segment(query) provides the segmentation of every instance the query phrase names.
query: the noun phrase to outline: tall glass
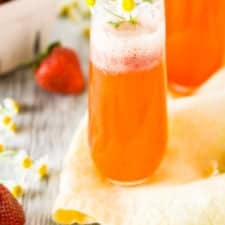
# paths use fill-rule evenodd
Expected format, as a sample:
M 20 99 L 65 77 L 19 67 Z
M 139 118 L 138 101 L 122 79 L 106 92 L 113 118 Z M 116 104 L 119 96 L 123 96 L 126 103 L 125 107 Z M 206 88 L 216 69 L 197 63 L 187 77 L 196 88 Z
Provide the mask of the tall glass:
M 103 175 L 111 180 L 128 184 L 132 184 L 140 182 L 151 176 L 159 165 L 165 152 L 167 137 L 166 89 L 165 80 L 164 39 L 164 21 L 163 4 L 161 0 L 156 0 L 153 4 L 147 3 L 140 4 L 135 11 L 136 12 L 135 23 L 123 21 L 118 23 L 124 15 L 122 12 L 117 9 L 117 3 L 113 1 L 103 2 L 95 7 L 93 12 L 90 49 L 89 88 L 89 142 L 93 159 L 98 169 Z
M 167 37 L 167 70 L 169 82 L 172 88 L 179 92 L 188 92 L 200 86 L 204 82 L 217 70 L 224 64 L 225 40 L 225 0 L 219 0 L 214 1 L 208 0 L 165 0 L 166 5 Z

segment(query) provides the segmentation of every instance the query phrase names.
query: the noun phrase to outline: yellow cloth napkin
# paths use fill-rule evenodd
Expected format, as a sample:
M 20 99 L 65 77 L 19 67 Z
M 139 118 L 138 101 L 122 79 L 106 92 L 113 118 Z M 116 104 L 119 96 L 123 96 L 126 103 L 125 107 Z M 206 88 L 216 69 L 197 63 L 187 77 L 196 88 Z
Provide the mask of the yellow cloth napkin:
M 101 176 L 95 168 L 90 157 L 87 140 L 87 118 L 86 115 L 76 133 L 68 153 L 65 160 L 61 176 L 59 194 L 57 197 L 53 210 L 53 218 L 56 222 L 64 224 L 70 224 L 76 222 L 85 223 L 98 222 L 104 225 L 225 225 L 225 175 L 217 175 L 218 171 L 224 169 L 225 159 L 225 71 L 221 70 L 191 97 L 169 100 L 169 146 L 165 157 L 160 167 L 148 183 L 135 187 L 124 187 L 116 186 L 110 183 Z M 214 175 L 207 178 L 210 174 Z

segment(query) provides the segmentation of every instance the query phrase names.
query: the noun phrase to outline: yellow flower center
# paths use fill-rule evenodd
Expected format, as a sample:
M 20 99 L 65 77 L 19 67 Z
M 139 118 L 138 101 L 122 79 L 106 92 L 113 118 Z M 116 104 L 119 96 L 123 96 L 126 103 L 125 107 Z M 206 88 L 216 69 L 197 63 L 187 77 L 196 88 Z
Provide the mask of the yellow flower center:
M 1 154 L 4 150 L 4 146 L 1 142 L 0 144 L 0 152 Z
M 7 98 L 4 100 L 4 104 L 7 108 L 9 110 L 13 113 L 16 114 L 18 114 L 20 110 L 20 106 L 18 102 L 15 100 L 10 98 Z
M 45 164 L 41 165 L 38 169 L 38 174 L 40 178 L 42 178 L 46 177 L 46 176 L 48 172 L 48 166 Z
M 3 125 L 7 126 L 7 125 L 11 123 L 12 119 L 10 116 L 4 116 L 2 121 Z
M 12 108 L 15 114 L 16 112 L 16 114 L 19 113 L 20 109 L 20 107 L 19 103 L 14 100 L 12 103 Z
M 33 163 L 32 159 L 28 156 L 27 156 L 23 159 L 22 163 L 22 167 L 25 169 L 27 169 L 31 168 L 31 167 Z
M 15 185 L 12 189 L 11 191 L 12 195 L 16 198 L 21 197 L 23 195 L 24 191 L 23 187 L 20 185 Z
M 135 5 L 135 1 L 133 0 L 122 0 L 121 6 L 124 11 L 126 12 L 130 12 L 134 9 Z
M 16 133 L 17 129 L 17 127 L 15 123 L 11 122 L 8 126 L 9 131 L 13 132 L 11 133 Z
M 86 4 L 91 7 L 95 5 L 96 0 L 86 0 Z

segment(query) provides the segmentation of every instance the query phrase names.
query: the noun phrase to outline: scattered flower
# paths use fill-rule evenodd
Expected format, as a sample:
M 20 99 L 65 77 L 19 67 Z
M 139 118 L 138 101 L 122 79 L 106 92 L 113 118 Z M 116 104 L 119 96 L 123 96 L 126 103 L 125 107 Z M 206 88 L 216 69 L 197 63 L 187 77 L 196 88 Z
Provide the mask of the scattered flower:
M 16 133 L 17 129 L 16 123 L 14 122 L 12 117 L 17 114 L 18 114 L 20 110 L 20 106 L 18 102 L 15 100 L 11 98 L 7 98 L 5 99 L 4 99 L 2 104 L 0 104 L 0 124 L 1 132 L 4 131 L 2 128 L 6 129 L 11 132 L 14 133 Z
M 33 160 L 27 153 L 25 150 L 12 149 L 4 146 L 5 145 L 0 141 L 0 161 L 1 159 L 0 168 L 0 185 L 4 184 L 15 198 L 20 199 L 24 194 L 26 189 L 27 189 L 31 180 L 36 178 L 36 182 L 47 177 L 49 172 L 48 160 L 47 156 L 41 158 L 37 160 Z M 17 132 L 17 126 L 13 119 L 15 115 L 19 113 L 20 109 L 19 103 L 15 100 L 11 98 L 5 98 L 0 105 L 0 132 L 4 132 L 4 128 L 13 133 Z M 5 136 L 3 135 L 2 137 L 0 133 L 1 138 Z
M 3 126 L 5 126 L 9 125 L 12 121 L 12 120 L 11 116 L 7 115 L 5 115 L 4 117 L 3 115 L 2 122 Z
M 10 132 L 15 133 L 17 132 L 17 125 L 13 122 L 12 122 L 8 124 L 7 128 Z
M 16 185 L 11 188 L 11 192 L 14 197 L 16 198 L 20 198 L 24 193 L 24 188 L 20 185 L 18 184 Z
M 49 172 L 48 161 L 48 156 L 45 156 L 36 161 L 35 169 L 39 178 L 42 179 L 43 179 L 47 177 Z
M 75 17 L 76 13 L 77 15 L 76 10 L 79 10 L 80 4 L 76 1 L 73 1 L 69 2 L 62 4 L 60 8 L 59 9 L 59 15 L 62 17 L 69 18 L 73 20 L 76 19 L 76 15 Z
M 1 142 L 0 144 L 0 152 L 1 154 L 4 150 L 4 146 Z
M 59 8 L 58 13 L 60 17 L 71 20 L 73 22 L 75 22 L 81 26 L 79 27 L 82 27 L 80 35 L 85 39 L 88 40 L 90 35 L 90 28 L 88 27 L 90 23 L 91 13 L 91 9 L 95 4 L 96 0 L 87 0 L 83 1 L 77 0 L 65 0 L 60 4 Z
M 25 156 L 22 161 L 22 166 L 24 169 L 28 169 L 32 167 L 33 162 L 31 158 L 32 157 L 26 156 Z
M 11 98 L 6 98 L 5 100 L 4 98 L 3 105 L 7 110 L 8 112 L 14 114 L 14 115 L 19 113 L 20 109 L 20 107 L 19 103 L 15 100 Z
M 38 169 L 38 174 L 41 179 L 45 178 L 47 176 L 48 172 L 48 168 L 47 164 L 45 164 L 41 165 Z
M 80 1 L 74 0 L 71 1 L 63 2 L 64 3 L 60 5 L 58 12 L 59 16 L 64 18 L 73 19 L 76 15 L 77 21 L 81 22 L 84 20 L 89 20 L 91 16 L 91 13 L 89 7 L 84 3 Z M 89 1 L 96 1 L 94 0 L 86 0 Z
M 27 154 L 25 150 L 20 150 L 18 154 L 17 152 L 17 156 L 15 158 L 16 163 L 18 163 L 22 168 L 26 170 L 31 168 L 33 165 L 33 161 L 31 157 Z
M 44 156 L 36 160 L 34 160 L 27 154 L 25 150 L 20 150 L 6 149 L 1 143 L 1 149 L 4 149 L 4 153 L 0 154 L 0 158 L 4 163 L 0 169 L 8 169 L 5 171 L 17 171 L 12 173 L 11 177 L 4 177 L 4 173 L 0 175 L 0 183 L 4 184 L 10 191 L 14 197 L 19 198 L 25 194 L 25 190 L 30 188 L 31 180 L 35 183 L 48 177 L 49 173 L 48 156 Z

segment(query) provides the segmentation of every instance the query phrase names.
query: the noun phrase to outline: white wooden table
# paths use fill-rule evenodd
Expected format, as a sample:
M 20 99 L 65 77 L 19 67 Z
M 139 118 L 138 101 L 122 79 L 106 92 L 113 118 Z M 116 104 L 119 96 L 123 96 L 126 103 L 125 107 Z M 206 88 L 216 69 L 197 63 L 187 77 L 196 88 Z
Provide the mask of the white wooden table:
M 36 188 L 41 191 L 38 193 L 27 192 L 23 200 L 23 205 L 26 212 L 27 220 L 26 225 L 51 225 L 55 224 L 51 220 L 51 213 L 52 205 L 56 197 L 58 186 L 58 182 L 60 167 L 74 132 L 86 108 L 86 102 L 87 96 L 86 92 L 78 96 L 62 96 L 48 93 L 37 87 L 33 79 L 32 71 L 25 71 L 12 74 L 6 77 L 0 78 L 0 100 L 6 97 L 12 97 L 18 100 L 23 105 L 23 110 L 17 119 L 20 129 L 18 135 L 7 137 L 7 144 L 13 147 L 26 149 L 33 158 L 37 158 L 43 155 L 48 154 L 50 161 L 50 165 L 53 169 L 50 177 L 47 181 L 40 184 L 40 187 Z M 57 25 L 54 34 L 54 39 L 60 38 L 66 45 L 74 47 L 79 53 L 84 69 L 87 74 L 87 42 L 82 39 L 80 35 L 80 28 L 70 23 L 60 21 Z

